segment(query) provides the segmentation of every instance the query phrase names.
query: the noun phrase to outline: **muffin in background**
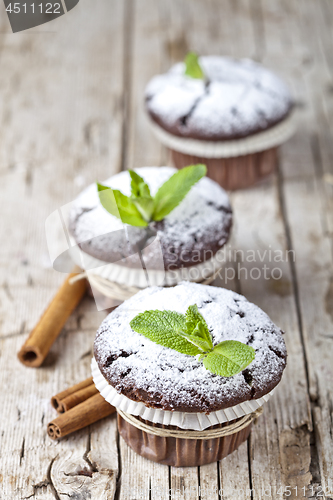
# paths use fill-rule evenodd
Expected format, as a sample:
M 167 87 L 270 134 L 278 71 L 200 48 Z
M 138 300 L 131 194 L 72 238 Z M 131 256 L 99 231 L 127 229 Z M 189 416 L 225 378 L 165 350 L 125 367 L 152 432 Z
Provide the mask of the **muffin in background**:
M 176 195 L 177 188 L 182 189 L 186 180 L 184 174 L 170 193 L 164 192 L 168 203 L 176 198 L 176 206 L 168 213 L 147 221 L 128 219 L 128 223 L 105 209 L 100 198 L 107 191 L 121 193 L 122 197 L 130 203 L 134 200 L 141 209 L 149 206 L 149 196 L 156 197 L 161 188 L 185 170 L 180 171 L 170 167 L 145 167 L 130 171 L 121 172 L 108 179 L 101 188 L 107 190 L 98 192 L 97 184 L 92 184 L 83 191 L 73 203 L 69 217 L 69 227 L 73 242 L 72 259 L 89 273 L 89 279 L 102 293 L 108 286 L 116 284 L 129 290 L 132 294 L 139 289 L 154 285 L 172 286 L 183 280 L 202 282 L 223 266 L 222 250 L 229 237 L 232 223 L 232 212 L 227 193 L 215 182 L 204 176 L 206 170 L 203 165 L 188 167 L 187 172 L 201 171 L 201 178 L 190 188 L 185 196 L 180 200 Z M 133 192 L 133 178 L 137 179 L 139 188 L 143 190 L 142 205 L 138 204 Z M 117 289 L 116 297 L 121 296 L 121 290 Z M 143 227 L 133 224 L 145 224 Z
M 294 133 L 293 103 L 290 93 L 284 82 L 273 73 L 259 64 L 249 59 L 236 60 L 228 57 L 212 56 L 197 57 L 194 53 L 190 53 L 184 62 L 175 64 L 167 73 L 153 77 L 146 87 L 145 94 L 145 103 L 153 131 L 159 140 L 170 149 L 173 162 L 178 169 L 192 163 L 205 163 L 208 171 L 207 175 L 226 189 L 231 190 L 248 187 L 274 171 L 278 158 L 278 147 Z

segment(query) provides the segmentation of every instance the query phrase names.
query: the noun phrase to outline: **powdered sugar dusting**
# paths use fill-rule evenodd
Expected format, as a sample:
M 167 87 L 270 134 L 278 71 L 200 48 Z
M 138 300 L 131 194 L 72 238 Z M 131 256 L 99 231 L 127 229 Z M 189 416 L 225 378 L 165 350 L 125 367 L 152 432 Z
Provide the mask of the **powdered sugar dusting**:
M 171 410 L 203 412 L 214 411 L 232 406 L 246 400 L 259 398 L 271 390 L 280 380 L 285 364 L 286 350 L 281 331 L 260 308 L 248 302 L 244 297 L 225 289 L 185 282 L 172 288 L 147 288 L 122 304 L 105 319 L 98 331 L 95 341 L 95 355 L 103 375 L 117 390 L 134 400 L 141 401 L 149 406 Z M 200 312 L 204 317 L 212 334 L 214 345 L 225 340 L 237 340 L 252 346 L 256 352 L 255 359 L 247 369 L 231 378 L 220 377 L 206 370 L 201 362 L 194 357 L 185 355 L 156 344 L 131 329 L 129 323 L 138 313 L 155 309 L 162 310 L 167 309 L 184 313 L 190 304 L 197 304 Z
M 205 260 L 202 253 L 208 249 L 213 248 L 213 255 L 228 239 L 231 222 L 231 210 L 227 194 L 218 184 L 207 178 L 203 178 L 194 186 L 182 201 L 163 221 L 156 223 L 151 223 L 150 227 L 158 236 L 161 244 L 166 268 L 170 266 L 181 267 L 182 263 L 180 254 L 184 255 L 186 259 L 197 251 L 197 257 L 196 264 Z M 127 225 L 122 224 L 118 218 L 108 213 L 100 203 L 96 185 L 92 185 L 83 191 L 73 204 L 70 216 L 70 229 L 77 243 L 90 242 L 85 251 L 95 257 L 107 262 L 114 262 L 121 259 L 124 249 L 124 229 Z M 163 183 L 178 170 L 170 167 L 146 167 L 135 170 L 147 181 L 153 196 Z M 130 243 L 134 255 L 125 260 L 133 266 L 141 267 L 141 262 L 137 254 L 137 246 L 145 236 L 144 229 L 131 226 L 128 230 Z M 119 190 L 125 194 L 130 196 L 130 174 L 126 171 L 109 178 L 104 184 Z M 155 258 L 154 253 L 145 255 L 153 269 Z
M 155 119 L 170 132 L 180 136 L 211 140 L 221 140 L 246 136 L 265 129 L 277 123 L 286 117 L 292 106 L 291 96 L 287 87 L 279 78 L 270 71 L 250 59 L 235 60 L 227 57 L 207 56 L 198 59 L 209 82 L 206 86 L 203 81 L 190 78 L 184 75 L 184 63 L 179 63 L 172 67 L 168 73 L 154 77 L 149 83 L 146 89 L 146 98 L 147 108 L 151 115 Z

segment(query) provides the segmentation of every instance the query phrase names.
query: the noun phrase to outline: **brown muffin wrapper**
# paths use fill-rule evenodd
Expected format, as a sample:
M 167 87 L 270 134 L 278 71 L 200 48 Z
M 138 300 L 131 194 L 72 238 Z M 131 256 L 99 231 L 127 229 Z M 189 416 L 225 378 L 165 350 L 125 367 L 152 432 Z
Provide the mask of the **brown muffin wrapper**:
M 276 169 L 278 160 L 278 147 L 274 147 L 263 151 L 235 157 L 225 158 L 205 158 L 182 153 L 171 149 L 171 155 L 174 165 L 179 169 L 192 164 L 202 163 L 207 166 L 207 176 L 215 181 L 227 190 L 234 190 L 248 187 L 258 182 L 271 173 Z
M 251 430 L 251 424 L 236 433 L 223 437 L 208 439 L 185 439 L 179 438 L 158 436 L 142 431 L 123 419 L 119 414 L 117 414 L 118 428 L 120 434 L 125 441 L 136 453 L 148 459 L 161 464 L 179 467 L 196 466 L 208 464 L 220 460 L 235 451 L 243 442 L 247 440 Z M 136 417 L 143 422 L 154 427 L 159 427 L 167 429 L 181 429 L 178 427 L 158 424 Z M 213 428 L 227 427 L 228 423 L 213 426 Z

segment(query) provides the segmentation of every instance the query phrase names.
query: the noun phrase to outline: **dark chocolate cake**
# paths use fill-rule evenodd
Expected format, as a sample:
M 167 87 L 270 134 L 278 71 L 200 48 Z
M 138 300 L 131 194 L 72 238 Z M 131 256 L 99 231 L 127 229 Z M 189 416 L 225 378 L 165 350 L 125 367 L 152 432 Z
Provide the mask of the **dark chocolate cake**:
M 107 381 L 120 393 L 134 401 L 141 402 L 150 408 L 186 412 L 210 412 L 231 407 L 245 401 L 260 398 L 272 390 L 279 382 L 286 364 L 286 350 L 282 332 L 259 307 L 249 302 L 242 296 L 226 289 L 185 282 L 171 288 L 153 287 L 145 289 L 126 301 L 109 315 L 102 323 L 97 333 L 94 346 L 94 354 L 100 370 Z M 199 311 L 206 321 L 215 345 L 225 340 L 237 340 L 254 348 L 256 357 L 245 370 L 231 377 L 223 377 L 206 370 L 202 363 L 195 357 L 183 354 L 155 343 L 131 329 L 130 322 L 136 315 L 147 310 L 170 310 L 184 313 L 189 306 L 197 303 Z
M 166 74 L 155 76 L 148 84 L 145 94 L 146 108 L 152 120 L 164 130 L 175 136 L 206 141 L 220 141 L 244 138 L 269 129 L 285 119 L 290 114 L 293 104 L 289 91 L 283 82 L 273 73 L 259 64 L 249 59 L 236 60 L 228 57 L 207 56 L 198 58 L 205 75 L 206 79 L 198 79 L 187 77 L 184 73 L 184 63 L 179 63 L 173 66 Z
M 77 244 L 88 254 L 105 262 L 115 262 L 120 265 L 125 264 L 120 260 L 126 257 L 125 265 L 134 268 L 141 268 L 142 264 L 137 252 L 140 247 L 151 269 L 156 268 L 158 258 L 151 249 L 144 250 L 154 238 L 158 237 L 162 250 L 165 269 L 169 270 L 193 266 L 210 259 L 221 249 L 228 239 L 232 222 L 232 213 L 227 194 L 219 185 L 207 178 L 202 178 L 190 191 L 178 206 L 161 221 L 154 221 L 150 223 L 148 228 L 143 228 L 125 225 L 116 217 L 107 212 L 99 201 L 96 185 L 91 185 L 81 193 L 73 205 L 70 215 L 70 230 Z M 136 170 L 150 186 L 153 195 L 161 185 L 178 170 L 170 167 L 146 167 Z M 105 184 L 115 189 L 119 189 L 126 195 L 130 195 L 130 174 L 126 171 L 118 174 L 107 180 Z

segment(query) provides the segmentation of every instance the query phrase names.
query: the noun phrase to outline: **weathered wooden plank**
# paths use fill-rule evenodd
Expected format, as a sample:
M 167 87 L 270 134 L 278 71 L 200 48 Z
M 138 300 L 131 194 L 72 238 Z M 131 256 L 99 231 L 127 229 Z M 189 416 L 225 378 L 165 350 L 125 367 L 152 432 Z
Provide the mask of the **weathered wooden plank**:
M 200 486 L 198 471 L 199 473 L 199 468 L 195 467 L 182 467 L 174 468 L 172 467 L 170 471 L 170 478 L 171 500 L 178 500 L 182 499 L 186 500 L 199 499 L 199 484 Z
M 237 36 L 233 36 L 234 51 L 232 55 L 235 57 L 257 58 L 258 49 L 257 44 L 257 37 L 258 35 L 253 25 L 253 2 L 246 0 L 240 0 L 234 1 L 230 0 L 231 13 L 229 19 L 232 19 L 232 28 L 234 33 L 237 33 Z
M 308 373 L 310 384 L 310 394 L 314 405 L 315 413 L 316 432 L 319 439 L 319 459 L 322 475 L 322 484 L 324 488 L 332 487 L 331 480 L 332 470 L 333 442 L 327 431 L 325 420 L 331 415 L 332 401 L 332 375 L 330 370 L 332 354 L 333 323 L 331 301 L 331 285 L 332 261 L 330 243 L 323 229 L 320 210 L 321 206 L 320 194 L 315 179 L 284 184 L 284 191 L 292 240 L 297 256 L 296 265 L 299 300 L 302 316 L 304 342 L 308 363 Z
M 92 498 L 110 500 L 114 498 L 116 490 L 118 475 L 117 430 L 115 415 L 97 423 L 91 427 L 90 432 L 84 430 L 78 433 L 69 440 L 66 452 L 63 451 L 61 455 L 56 457 L 52 463 L 49 475 L 50 480 L 55 490 L 59 497 L 65 496 L 74 497 L 79 499 Z
M 306 374 L 302 349 L 302 341 L 299 330 L 294 298 L 290 265 L 296 258 L 295 254 L 288 251 L 279 201 L 276 179 L 271 178 L 260 186 L 242 192 L 234 193 L 232 198 L 235 214 L 235 225 L 233 235 L 233 244 L 241 292 L 250 300 L 258 305 L 286 332 L 285 339 L 288 351 L 288 363 L 282 381 L 284 404 L 281 400 L 281 409 L 279 416 L 282 427 L 286 426 L 295 427 L 309 423 L 309 408 L 307 398 Z M 255 223 L 260 220 L 260 224 Z
M 4 498 L 65 498 L 66 494 L 76 494 L 76 498 L 87 498 L 93 491 L 101 493 L 100 498 L 114 498 L 118 473 L 115 419 L 97 424 L 57 443 L 50 442 L 46 434 L 46 423 L 55 416 L 48 401 L 53 394 L 89 375 L 93 336 L 105 313 L 98 313 L 93 301 L 87 298 L 72 315 L 53 347 L 43 367 L 38 370 L 28 370 L 16 361 L 16 353 L 64 277 L 50 268 L 44 233 L 44 220 L 53 210 L 70 201 L 88 183 L 98 178 L 103 179 L 120 169 L 121 159 L 123 72 L 123 3 L 100 1 L 98 7 L 82 0 L 74 10 L 54 23 L 54 31 L 34 36 L 28 33 L 0 35 L 2 75 L 0 79 L 0 90 L 2 98 L 0 164 L 3 199 L 3 237 L 0 253 L 1 279 L 1 308 L 2 318 L 0 347 L 1 363 L 1 395 L 5 417 L 0 423 L 1 475 L 0 488 Z M 80 475 L 81 466 L 87 470 L 88 476 Z
M 251 484 L 250 482 L 251 478 L 248 463 L 248 442 L 241 445 L 236 451 L 219 462 L 220 476 L 220 489 L 219 493 L 223 500 L 232 500 L 236 498 L 240 500 L 251 498 Z
M 306 93 L 306 97 L 309 107 L 307 116 L 302 124 L 303 134 L 308 135 L 311 149 L 312 168 L 318 177 L 323 179 L 323 183 L 318 183 L 325 202 L 325 207 L 323 215 L 327 225 L 327 230 L 332 236 L 333 232 L 333 206 L 332 202 L 333 186 L 332 167 L 333 161 L 333 149 L 332 145 L 333 123 L 332 76 L 332 69 L 329 63 L 331 56 L 331 51 L 327 41 L 331 35 L 327 33 L 327 21 L 332 13 L 331 5 L 321 1 L 318 5 L 318 9 L 314 10 L 312 5 L 298 5 L 299 11 L 301 34 L 311 56 L 311 69 L 301 74 Z M 310 36 L 308 36 L 308 30 L 310 20 L 316 19 Z M 325 10 L 327 19 L 322 15 Z
M 120 500 L 153 499 L 158 499 L 165 500 L 169 499 L 169 466 L 158 464 L 148 460 L 136 454 L 124 441 L 120 436 L 119 441 L 119 449 L 121 468 L 121 485 L 119 495 Z
M 293 23 L 300 35 L 301 41 L 299 45 L 304 48 L 304 58 L 300 62 L 304 70 L 294 77 L 294 90 L 301 90 L 303 104 L 298 111 L 300 128 L 297 139 L 298 147 L 293 147 L 293 140 L 284 150 L 282 166 L 286 204 L 287 224 L 290 225 L 291 240 L 297 256 L 295 264 L 303 336 L 314 416 L 316 435 L 316 444 L 321 476 L 317 474 L 309 491 L 313 496 L 313 490 L 320 492 L 322 487 L 327 491 L 331 489 L 332 453 L 332 443 L 327 430 L 327 418 L 330 413 L 332 395 L 327 395 L 328 382 L 325 373 L 325 358 L 332 349 L 330 343 L 323 342 L 317 329 L 325 331 L 324 336 L 332 330 L 329 315 L 325 309 L 325 296 L 329 296 L 330 284 L 328 271 L 332 266 L 327 232 L 331 226 L 331 187 L 324 183 L 331 169 L 331 133 L 330 126 L 332 119 L 330 114 L 329 71 L 324 54 L 326 47 L 325 23 L 321 17 L 319 4 L 314 8 L 314 3 L 306 2 L 301 5 L 296 1 L 294 5 L 298 13 L 297 22 L 294 15 Z M 302 429 L 298 429 L 294 438 L 298 445 L 299 456 L 308 461 L 306 449 L 308 444 Z
M 280 385 L 271 402 L 265 406 L 264 416 L 258 419 L 258 424 L 253 427 L 250 440 L 251 480 L 253 498 L 261 498 L 262 492 L 266 488 L 271 488 L 273 493 L 290 485 L 289 479 L 281 469 L 282 458 L 291 466 L 284 451 L 287 445 L 280 449 L 279 444 L 282 434 L 294 440 L 294 435 L 301 428 L 311 427 L 311 419 L 301 338 L 297 318 L 289 259 L 295 259 L 293 254 L 287 253 L 287 245 L 279 201 L 276 179 L 272 178 L 261 185 L 232 195 L 232 200 L 235 213 L 235 226 L 233 236 L 233 248 L 238 250 L 236 256 L 238 277 L 241 291 L 249 300 L 257 304 L 286 332 L 285 336 L 288 352 L 288 364 Z M 311 478 L 309 474 L 304 476 L 298 471 L 299 475 L 303 480 L 302 486 L 308 487 Z M 305 430 L 309 444 L 304 452 L 310 462 L 309 430 Z
M 253 56 L 255 49 L 251 15 L 251 5 L 248 0 L 224 1 L 209 0 L 209 3 L 185 1 L 181 3 L 177 2 L 170 2 L 171 16 L 172 21 L 169 25 L 169 46 L 173 55 L 173 61 L 182 60 L 187 50 L 194 50 L 203 55 L 227 55 L 235 57 L 249 57 Z
M 130 68 L 128 76 L 129 100 L 128 120 L 126 124 L 126 135 L 125 156 L 126 160 L 124 168 L 136 168 L 144 166 L 160 165 L 162 148 L 149 129 L 148 119 L 144 109 L 144 91 L 148 82 L 153 76 L 162 72 L 162 63 L 164 55 L 163 37 L 160 28 L 160 22 L 158 8 L 158 3 L 151 0 L 130 3 L 128 27 L 131 31 L 128 42 L 129 46 L 128 58 L 130 62 Z
M 200 495 L 200 499 L 205 500 L 213 500 L 218 500 L 219 496 L 219 485 L 220 481 L 219 472 L 219 463 L 214 463 L 205 465 L 199 467 L 198 476 L 200 489 L 199 491 Z
M 310 463 L 311 459 L 309 430 L 304 426 L 295 429 L 287 428 L 281 431 L 276 420 L 277 405 L 273 403 L 268 403 L 264 413 L 251 433 L 250 446 L 251 467 L 253 498 L 263 498 L 267 497 L 278 498 L 285 496 L 295 499 L 301 496 L 307 496 L 311 485 L 312 476 L 310 472 Z

